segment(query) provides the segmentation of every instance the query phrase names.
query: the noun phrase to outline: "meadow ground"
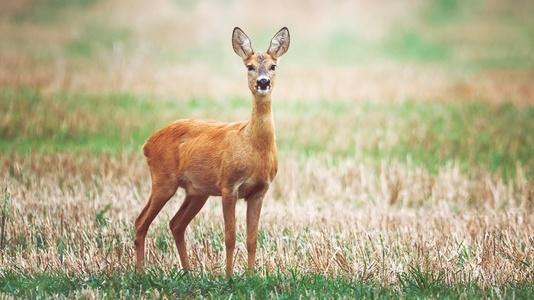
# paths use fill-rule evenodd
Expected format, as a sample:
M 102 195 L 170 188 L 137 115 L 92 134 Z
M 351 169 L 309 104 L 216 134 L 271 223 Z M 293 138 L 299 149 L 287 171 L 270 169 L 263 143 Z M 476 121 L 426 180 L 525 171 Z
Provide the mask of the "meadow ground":
M 273 297 L 400 298 L 530 298 L 534 297 L 534 60 L 532 4 L 527 1 L 438 1 L 397 4 L 376 2 L 342 2 L 335 4 L 274 1 L 271 6 L 286 5 L 275 14 L 253 15 L 250 11 L 262 11 L 259 5 L 237 2 L 143 1 L 50 0 L 46 1 L 4 1 L 0 16 L 0 293 L 5 296 L 107 298 L 218 297 L 259 298 Z M 150 189 L 149 174 L 139 147 L 153 131 L 178 118 L 196 118 L 232 121 L 247 119 L 251 110 L 244 69 L 230 47 L 230 32 L 238 24 L 252 37 L 253 46 L 266 45 L 277 28 L 287 24 L 292 33 L 292 45 L 280 68 L 273 97 L 280 167 L 262 210 L 257 273 L 245 275 L 244 203 L 238 203 L 237 275 L 231 280 L 225 279 L 223 225 L 220 198 L 211 198 L 186 231 L 194 272 L 182 273 L 168 223 L 183 200 L 182 190 L 168 203 L 150 229 L 147 241 L 147 272 L 134 273 L 133 221 L 144 205 Z

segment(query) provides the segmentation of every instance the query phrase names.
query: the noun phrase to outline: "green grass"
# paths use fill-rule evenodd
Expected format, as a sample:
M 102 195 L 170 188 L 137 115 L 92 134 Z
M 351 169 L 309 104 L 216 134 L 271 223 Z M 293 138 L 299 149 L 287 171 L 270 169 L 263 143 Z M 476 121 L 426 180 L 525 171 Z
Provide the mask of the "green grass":
M 294 154 L 300 156 L 328 155 L 335 159 L 353 156 L 373 161 L 393 160 L 414 163 L 434 172 L 452 162 L 457 163 L 467 172 L 481 167 L 500 173 L 506 177 L 515 176 L 518 164 L 522 166 L 528 177 L 534 176 L 534 135 L 534 107 L 521 107 L 510 104 L 493 105 L 480 102 L 455 103 L 406 101 L 401 103 L 333 101 L 278 101 L 273 104 L 277 123 L 279 148 L 282 154 Z M 179 118 L 217 119 L 223 121 L 233 121 L 247 119 L 250 113 L 250 100 L 237 98 L 222 100 L 214 100 L 203 98 L 180 99 L 139 96 L 128 94 L 74 94 L 64 93 L 44 95 L 34 89 L 2 89 L 0 93 L 0 109 L 5 113 L 0 119 L 0 151 L 6 153 L 52 152 L 57 151 L 96 153 L 118 153 L 126 151 L 139 151 L 142 144 L 154 131 Z
M 87 295 L 88 290 L 103 298 L 114 298 L 118 297 L 131 298 L 147 297 L 214 298 L 257 298 L 262 299 L 275 297 L 284 299 L 297 297 L 316 298 L 409 298 L 469 298 L 494 297 L 527 299 L 534 296 L 534 286 L 527 284 L 509 284 L 503 287 L 493 287 L 484 289 L 472 284 L 450 285 L 432 278 L 421 277 L 421 274 L 403 273 L 399 275 L 404 278 L 398 285 L 386 286 L 371 282 L 362 282 L 348 277 L 329 277 L 317 274 L 298 274 L 294 272 L 277 272 L 263 276 L 254 275 L 250 276 L 238 275 L 231 280 L 206 274 L 192 274 L 174 270 L 169 272 L 153 269 L 144 273 L 120 272 L 105 274 L 92 274 L 86 275 L 58 273 L 41 273 L 25 274 L 13 272 L 0 272 L 0 293 L 19 297 L 40 298 L 61 295 L 69 297 Z
M 367 154 L 378 159 L 391 157 L 412 159 L 416 162 L 420 163 L 432 171 L 437 171 L 445 162 L 455 161 L 460 163 L 461 167 L 465 170 L 479 166 L 484 166 L 493 171 L 500 171 L 506 177 L 513 176 L 515 172 L 517 163 L 523 165 L 529 174 L 533 176 L 534 138 L 528 133 L 534 131 L 534 109 L 530 107 L 517 107 L 511 104 L 504 104 L 496 106 L 481 103 L 457 104 L 407 102 L 399 105 L 395 104 L 387 107 L 374 106 L 375 110 L 385 110 L 388 117 L 402 119 L 398 122 L 397 129 L 387 128 L 398 132 L 398 138 L 397 142 L 386 147 L 380 147 L 380 143 L 373 145 Z

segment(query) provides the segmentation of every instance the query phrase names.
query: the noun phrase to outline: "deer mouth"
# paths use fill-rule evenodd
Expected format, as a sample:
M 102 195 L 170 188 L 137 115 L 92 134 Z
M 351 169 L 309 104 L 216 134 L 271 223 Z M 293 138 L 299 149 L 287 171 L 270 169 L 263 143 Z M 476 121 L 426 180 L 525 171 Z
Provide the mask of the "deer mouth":
M 256 91 L 261 94 L 265 94 L 269 92 L 271 88 L 271 87 L 270 83 L 268 83 L 263 85 L 259 84 L 256 85 Z

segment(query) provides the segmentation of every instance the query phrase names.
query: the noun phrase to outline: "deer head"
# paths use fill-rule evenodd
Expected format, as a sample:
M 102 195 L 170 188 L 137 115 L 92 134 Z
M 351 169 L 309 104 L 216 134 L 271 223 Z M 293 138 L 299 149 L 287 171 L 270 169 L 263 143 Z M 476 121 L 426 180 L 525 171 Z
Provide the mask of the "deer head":
M 248 72 L 248 85 L 253 95 L 262 97 L 270 94 L 274 86 L 275 76 L 279 58 L 288 50 L 290 42 L 290 35 L 288 30 L 285 26 L 277 32 L 272 39 L 269 47 L 266 53 L 258 53 L 253 50 L 250 40 L 246 34 L 239 28 L 235 27 L 233 31 L 232 40 L 234 52 L 242 58 Z

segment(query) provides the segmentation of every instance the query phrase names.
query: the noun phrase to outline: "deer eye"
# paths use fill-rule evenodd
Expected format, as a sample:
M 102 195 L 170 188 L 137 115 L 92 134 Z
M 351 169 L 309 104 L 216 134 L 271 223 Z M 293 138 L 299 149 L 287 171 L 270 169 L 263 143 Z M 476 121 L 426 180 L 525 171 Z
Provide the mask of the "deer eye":
M 246 68 L 247 66 L 248 71 L 254 71 L 255 69 L 256 68 L 252 65 L 247 65 Z
M 273 65 L 270 66 L 270 70 L 273 71 L 275 71 L 277 66 L 273 64 Z

